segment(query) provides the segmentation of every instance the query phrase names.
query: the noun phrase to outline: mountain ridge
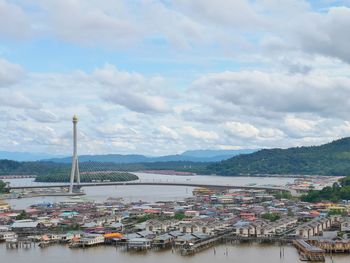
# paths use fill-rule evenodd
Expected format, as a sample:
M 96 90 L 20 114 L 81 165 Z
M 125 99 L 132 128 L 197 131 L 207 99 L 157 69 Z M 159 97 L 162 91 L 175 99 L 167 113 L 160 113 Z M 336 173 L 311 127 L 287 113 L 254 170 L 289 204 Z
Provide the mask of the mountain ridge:
M 310 146 L 294 147 L 286 149 L 277 148 L 271 149 L 264 149 L 250 154 L 234 156 L 232 158 L 208 165 L 206 169 L 207 173 L 222 175 L 243 175 L 266 174 L 294 174 L 345 175 L 350 174 L 350 137 L 340 139 L 318 146 Z
M 126 155 L 116 154 L 94 155 L 79 155 L 79 162 L 86 162 L 90 161 L 95 162 L 101 162 L 124 163 L 137 163 L 160 162 L 175 162 L 179 161 L 202 162 L 217 162 L 223 160 L 228 159 L 236 155 L 251 153 L 256 150 L 248 149 L 242 150 L 195 150 L 187 151 L 181 154 L 168 155 L 162 156 L 148 156 L 137 154 L 130 154 Z M 54 158 L 42 160 L 45 161 L 59 162 L 66 163 L 71 162 L 71 157 L 66 157 L 62 158 Z

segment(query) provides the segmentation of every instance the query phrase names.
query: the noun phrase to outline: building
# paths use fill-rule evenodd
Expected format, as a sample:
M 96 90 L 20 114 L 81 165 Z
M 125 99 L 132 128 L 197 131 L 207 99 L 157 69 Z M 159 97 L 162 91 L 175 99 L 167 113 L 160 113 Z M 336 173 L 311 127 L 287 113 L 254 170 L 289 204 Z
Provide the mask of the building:
M 6 212 L 10 210 L 11 208 L 9 204 L 2 200 L 0 200 L 0 212 Z
M 346 218 L 342 218 L 342 220 L 340 222 L 340 231 L 347 232 L 345 231 L 350 231 L 350 217 L 344 217 Z

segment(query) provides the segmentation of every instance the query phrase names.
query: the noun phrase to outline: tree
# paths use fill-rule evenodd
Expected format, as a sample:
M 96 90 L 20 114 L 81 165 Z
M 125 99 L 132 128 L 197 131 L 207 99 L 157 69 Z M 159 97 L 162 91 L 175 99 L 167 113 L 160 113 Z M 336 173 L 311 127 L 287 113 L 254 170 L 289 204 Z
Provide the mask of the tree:
M 16 220 L 21 220 L 29 218 L 28 217 L 28 215 L 25 210 L 21 210 L 23 211 L 16 217 Z
M 312 202 L 326 201 L 337 202 L 341 200 L 350 200 L 350 176 L 348 176 L 340 180 L 340 186 L 338 183 L 334 183 L 332 187 L 328 186 L 319 191 L 313 190 L 309 191 L 307 195 L 306 195 L 301 198 L 303 201 Z
M 341 187 L 342 185 L 343 187 L 346 186 L 350 186 L 350 176 L 348 176 L 343 178 L 340 180 Z
M 176 213 L 174 217 L 176 220 L 181 220 L 185 218 L 185 215 L 182 213 Z
M 262 218 L 273 222 L 276 221 L 280 219 L 280 215 L 276 213 L 266 213 L 261 216 Z
M 1 180 L 0 181 L 0 194 L 5 193 L 6 192 L 6 188 L 7 184 Z

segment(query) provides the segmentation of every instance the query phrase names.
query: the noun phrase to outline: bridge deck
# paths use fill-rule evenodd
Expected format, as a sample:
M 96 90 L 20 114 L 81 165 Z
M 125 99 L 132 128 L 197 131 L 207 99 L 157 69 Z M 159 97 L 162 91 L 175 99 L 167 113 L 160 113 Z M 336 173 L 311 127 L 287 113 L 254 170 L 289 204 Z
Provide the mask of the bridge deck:
M 74 184 L 74 186 L 83 187 L 109 186 L 123 186 L 142 185 L 165 186 L 182 186 L 195 187 L 214 188 L 235 189 L 258 190 L 284 191 L 289 191 L 288 189 L 281 187 L 277 187 L 255 186 L 248 186 L 226 185 L 213 185 L 209 184 L 191 183 L 167 182 L 142 182 L 108 182 L 90 183 L 86 183 Z M 24 189 L 53 188 L 69 187 L 69 184 L 49 184 L 49 185 L 15 186 L 9 186 L 8 188 L 9 190 Z

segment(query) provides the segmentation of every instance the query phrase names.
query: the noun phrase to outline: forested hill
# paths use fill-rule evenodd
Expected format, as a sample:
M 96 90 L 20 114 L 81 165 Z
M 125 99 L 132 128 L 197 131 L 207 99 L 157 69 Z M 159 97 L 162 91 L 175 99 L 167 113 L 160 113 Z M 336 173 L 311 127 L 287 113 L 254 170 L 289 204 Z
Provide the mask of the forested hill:
M 236 156 L 227 160 L 213 164 L 207 165 L 207 173 L 230 176 L 248 174 L 293 174 L 346 175 L 350 175 L 350 138 L 343 138 L 320 146 L 302 147 L 298 147 L 286 149 L 266 149 L 250 154 Z

